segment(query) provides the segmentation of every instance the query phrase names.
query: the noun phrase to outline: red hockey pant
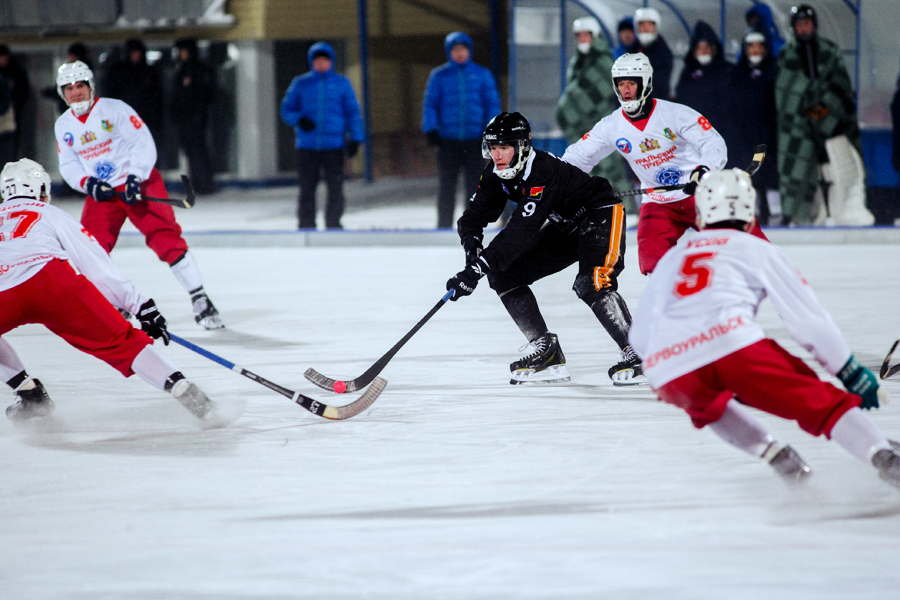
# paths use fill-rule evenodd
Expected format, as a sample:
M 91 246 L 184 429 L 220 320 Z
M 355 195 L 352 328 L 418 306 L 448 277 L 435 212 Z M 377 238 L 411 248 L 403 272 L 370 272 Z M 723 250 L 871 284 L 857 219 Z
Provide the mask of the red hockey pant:
M 832 427 L 847 410 L 860 405 L 861 398 L 822 381 L 803 361 L 789 353 L 771 339 L 764 339 L 672 381 L 661 387 L 657 392 L 659 399 L 684 409 L 690 416 L 695 427 L 700 428 L 721 418 L 729 400 L 736 396 L 741 403 L 798 423 L 803 430 L 815 436 L 824 434 L 829 438 Z
M 145 333 L 129 324 L 86 277 L 77 274 L 67 261 L 55 259 L 47 263 L 36 275 L 14 288 L 0 292 L 0 335 L 24 324 L 42 324 L 76 348 L 104 361 L 127 377 L 133 374 L 131 366 L 137 355 L 152 341 Z
M 81 220 L 82 225 L 94 236 L 108 253 L 115 247 L 120 231 L 127 217 L 145 237 L 146 245 L 154 251 L 160 259 L 170 265 L 184 255 L 189 248 L 182 236 L 182 229 L 176 221 L 173 208 L 169 205 L 148 201 L 142 201 L 130 206 L 119 199 L 106 202 L 98 202 L 89 196 L 84 204 Z M 141 193 L 154 197 L 169 198 L 164 183 L 158 171 L 154 167 L 149 178 L 141 184 Z M 124 191 L 124 185 L 117 187 L 117 191 Z
M 696 211 L 694 197 L 692 196 L 680 201 L 663 204 L 652 202 L 644 202 L 640 208 L 638 227 L 638 258 L 641 272 L 646 275 L 652 272 L 658 262 L 667 251 L 675 245 L 688 228 L 696 229 Z M 756 221 L 749 232 L 757 237 L 769 241 Z

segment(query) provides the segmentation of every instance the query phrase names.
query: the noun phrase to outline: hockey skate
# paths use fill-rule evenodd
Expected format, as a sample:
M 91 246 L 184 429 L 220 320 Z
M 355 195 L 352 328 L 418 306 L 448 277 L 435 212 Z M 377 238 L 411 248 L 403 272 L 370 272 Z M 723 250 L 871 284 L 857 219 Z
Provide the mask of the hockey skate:
M 796 484 L 801 483 L 810 477 L 812 473 L 811 469 L 794 449 L 788 445 L 781 446 L 774 441 L 762 456 L 784 480 L 791 484 Z
M 895 487 L 900 488 L 900 455 L 895 449 L 881 449 L 872 456 L 871 462 L 878 471 L 880 477 L 887 482 Z M 892 448 L 896 448 L 895 443 L 892 443 Z
M 565 365 L 565 358 L 558 341 L 556 334 L 546 333 L 529 344 L 534 347 L 534 352 L 510 364 L 510 370 L 512 374 L 511 384 L 552 383 L 569 381 L 570 377 Z
M 44 387 L 38 379 L 28 379 L 35 384 L 32 389 L 17 389 L 15 393 L 18 399 L 16 403 L 7 407 L 6 414 L 9 419 L 15 421 L 23 422 L 33 418 L 46 416 L 52 413 L 54 409 L 54 405 Z
M 621 361 L 610 368 L 608 372 L 610 378 L 615 386 L 626 386 L 643 385 L 648 384 L 648 379 L 643 373 L 641 360 L 630 346 L 626 346 L 621 352 Z
M 192 296 L 192 305 L 195 321 L 200 325 L 206 329 L 212 329 L 225 328 L 217 310 L 204 291 Z
M 172 396 L 197 418 L 206 421 L 213 407 L 213 403 L 200 388 L 191 382 L 185 379 L 181 379 L 172 388 L 171 392 Z

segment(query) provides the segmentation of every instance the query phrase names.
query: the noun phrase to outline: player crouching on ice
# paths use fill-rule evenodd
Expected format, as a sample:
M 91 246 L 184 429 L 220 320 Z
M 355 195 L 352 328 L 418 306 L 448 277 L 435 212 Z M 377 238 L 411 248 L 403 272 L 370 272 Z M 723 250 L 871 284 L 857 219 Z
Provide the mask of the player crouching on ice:
M 529 285 L 542 278 L 560 271 L 577 262 L 579 267 L 573 288 L 577 296 L 588 305 L 622 352 L 621 361 L 608 370 L 614 385 L 633 385 L 645 383 L 640 361 L 628 345 L 628 332 L 631 316 L 624 300 L 617 292 L 617 277 L 624 267 L 625 241 L 623 208 L 606 179 L 591 176 L 549 154 L 532 148 L 530 124 L 521 114 L 503 112 L 491 120 L 483 135 L 483 156 L 492 160 L 485 168 L 478 187 L 458 223 L 458 230 L 466 257 L 467 267 L 447 282 L 447 290 L 454 290 L 452 300 L 471 294 L 482 276 L 486 276 L 512 318 L 534 349 L 533 353 L 511 364 L 512 384 L 568 381 L 570 377 L 557 335 L 549 332 Z M 485 227 L 500 218 L 508 200 L 519 203 L 507 225 L 485 249 L 482 245 Z
M 809 476 L 812 470 L 790 446 L 780 445 L 743 405 L 796 421 L 803 430 L 815 436 L 824 434 L 864 461 L 873 464 L 883 479 L 900 488 L 900 456 L 872 421 L 859 408 L 877 408 L 884 395 L 874 375 L 857 361 L 829 314 L 821 306 L 810 287 L 778 247 L 746 233 L 754 224 L 755 193 L 748 174 L 736 170 L 711 172 L 701 179 L 695 196 L 699 233 L 670 250 L 659 262 L 639 302 L 629 339 L 644 362 L 645 372 L 659 399 L 684 409 L 697 429 L 707 425 L 726 442 L 765 460 L 785 479 L 796 482 Z M 810 350 L 827 371 L 841 380 L 848 392 L 822 381 L 803 361 L 788 353 L 755 322 L 758 306 L 768 295 L 795 342 Z
M 187 380 L 174 363 L 153 346 L 153 338 L 169 341 L 166 325 L 153 300 L 144 298 L 131 282 L 123 276 L 93 236 L 64 211 L 49 205 L 51 179 L 41 165 L 28 159 L 5 164 L 0 176 L 0 305 L 0 336 L 23 324 L 40 323 L 75 347 L 104 361 L 127 377 L 134 374 L 155 387 L 170 393 L 197 418 L 212 422 L 215 405 L 195 384 Z M 7 418 L 18 422 L 50 414 L 54 405 L 41 382 L 30 377 L 10 344 L 0 337 L 0 378 L 15 390 L 17 402 L 6 409 Z M 137 316 L 143 331 L 135 329 L 116 309 L 123 309 Z M 76 273 L 67 261 L 71 261 L 81 274 Z

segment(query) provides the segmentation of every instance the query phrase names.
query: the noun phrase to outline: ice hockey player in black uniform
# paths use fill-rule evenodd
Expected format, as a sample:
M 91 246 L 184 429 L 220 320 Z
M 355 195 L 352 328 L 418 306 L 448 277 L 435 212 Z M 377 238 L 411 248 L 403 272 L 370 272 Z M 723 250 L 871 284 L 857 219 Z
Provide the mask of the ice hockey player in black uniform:
M 530 124 L 521 114 L 503 112 L 492 119 L 483 134 L 482 155 L 493 160 L 485 168 L 478 187 L 457 226 L 466 257 L 467 266 L 447 282 L 447 290 L 454 290 L 453 301 L 473 292 L 479 280 L 485 275 L 516 324 L 533 347 L 534 352 L 511 364 L 512 384 L 566 381 L 570 379 L 557 336 L 549 331 L 529 285 L 542 278 L 560 271 L 576 262 L 580 265 L 573 288 L 577 296 L 588 305 L 623 353 L 620 361 L 608 370 L 614 385 L 633 385 L 646 383 L 640 360 L 629 346 L 627 340 L 631 317 L 624 300 L 617 292 L 617 277 L 624 267 L 625 241 L 625 217 L 623 208 L 606 179 L 589 175 L 548 153 L 532 148 Z M 507 226 L 483 249 L 484 227 L 499 219 L 508 200 L 518 203 Z

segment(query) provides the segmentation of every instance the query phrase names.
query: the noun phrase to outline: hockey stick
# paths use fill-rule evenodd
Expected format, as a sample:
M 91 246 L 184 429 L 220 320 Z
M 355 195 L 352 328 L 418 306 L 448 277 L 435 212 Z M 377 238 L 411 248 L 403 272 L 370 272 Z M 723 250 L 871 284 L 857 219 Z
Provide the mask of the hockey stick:
M 192 208 L 195 203 L 195 195 L 189 179 L 186 175 L 182 175 L 181 178 L 186 191 L 186 199 L 166 198 L 161 198 L 142 195 L 140 199 L 155 202 L 188 209 Z M 124 197 L 123 193 L 119 192 L 120 197 Z
M 347 405 L 338 407 L 327 405 L 307 396 L 283 387 L 257 375 L 182 338 L 170 332 L 169 335 L 171 340 L 215 362 L 289 398 L 293 401 L 312 413 L 328 419 L 337 420 L 347 419 L 357 415 L 368 408 L 376 400 L 387 384 L 385 380 L 377 378 L 361 397 Z
M 368 385 L 385 367 L 392 358 L 402 347 L 453 295 L 453 290 L 449 290 L 437 303 L 411 330 L 359 377 L 351 380 L 336 380 L 323 375 L 310 367 L 304 374 L 306 379 L 323 389 L 338 393 L 354 392 Z
M 671 191 L 682 189 L 688 184 L 680 184 L 676 185 L 617 192 L 614 195 L 618 198 L 641 195 L 648 193 L 653 193 Z M 750 164 L 745 171 L 752 177 L 758 170 L 764 160 L 767 148 L 765 144 L 759 144 L 756 148 Z
M 890 360 L 900 341 L 899 339 L 893 343 L 893 344 L 884 360 L 880 370 L 880 379 L 885 380 L 900 371 L 900 363 L 893 366 L 889 366 Z

